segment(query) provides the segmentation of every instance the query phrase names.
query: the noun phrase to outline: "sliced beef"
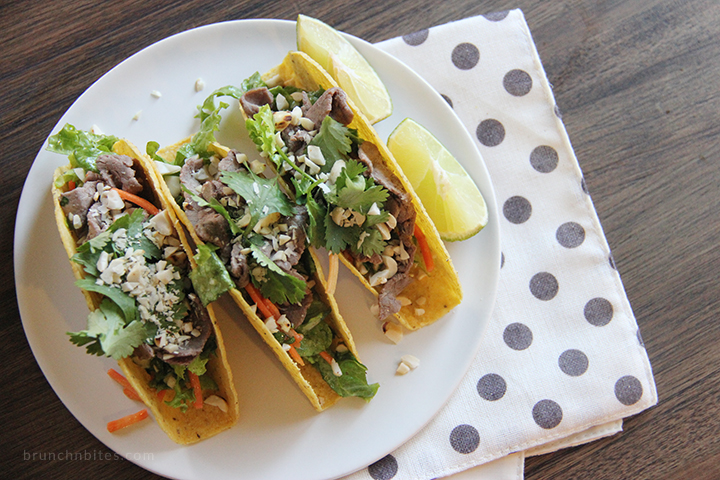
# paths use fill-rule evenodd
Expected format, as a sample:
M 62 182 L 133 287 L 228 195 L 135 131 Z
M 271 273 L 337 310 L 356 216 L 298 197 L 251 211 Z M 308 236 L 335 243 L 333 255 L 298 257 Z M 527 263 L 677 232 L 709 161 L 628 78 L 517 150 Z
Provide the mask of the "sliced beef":
M 72 190 L 61 194 L 62 197 L 68 201 L 61 207 L 66 217 L 70 214 L 79 216 L 84 224 L 87 216 L 88 210 L 94 202 L 93 197 L 96 192 L 97 181 L 90 182 L 85 182 L 83 185 Z
M 352 122 L 354 115 L 347 102 L 347 97 L 344 91 L 337 87 L 333 87 L 325 91 L 312 106 L 303 109 L 304 116 L 313 121 L 315 128 L 319 128 L 326 116 L 330 115 L 330 117 L 342 124 L 346 125 Z
M 288 147 L 289 151 L 294 153 L 297 156 L 302 155 L 306 147 L 311 141 L 313 137 L 308 131 L 300 127 L 301 126 L 290 125 L 281 132 L 281 136 L 284 142 Z
M 136 360 L 141 361 L 149 360 L 155 356 L 155 354 L 151 346 L 146 343 L 143 343 L 134 349 L 133 356 Z
M 224 185 L 218 180 L 210 180 L 202 184 L 201 191 L 201 195 L 203 199 L 209 202 L 212 198 L 219 199 L 225 196 L 224 191 Z
M 229 244 L 230 238 L 229 226 L 227 220 L 220 214 L 210 207 L 199 207 L 197 210 L 188 206 L 185 211 L 194 227 L 200 239 L 207 243 L 210 243 L 218 247 L 222 248 Z
M 135 170 L 132 168 L 134 164 L 134 160 L 128 156 L 115 154 L 101 154 L 96 161 L 96 165 L 99 175 L 105 184 L 134 194 L 138 194 L 144 189 L 135 175 Z
M 180 173 L 180 181 L 187 189 L 194 193 L 197 192 L 198 187 L 202 184 L 195 178 L 195 174 L 201 170 L 204 164 L 203 159 L 199 158 L 189 158 L 182 167 Z
M 244 288 L 249 282 L 249 269 L 247 261 L 247 256 L 242 252 L 243 248 L 239 242 L 233 245 L 230 256 L 230 272 L 234 278 L 238 289 Z
M 390 193 L 402 198 L 404 200 L 407 195 L 403 187 L 397 177 L 385 164 L 385 162 L 377 147 L 372 143 L 368 141 L 364 141 L 360 146 L 358 150 L 358 160 L 362 163 L 366 165 L 367 169 L 366 174 L 373 178 L 373 180 L 387 189 Z
M 396 297 L 401 292 L 414 280 L 406 274 L 402 274 L 398 273 L 382 286 L 378 298 L 378 303 L 379 309 L 378 316 L 380 320 L 383 320 L 389 316 L 400 311 L 401 305 Z
M 237 157 L 238 153 L 236 150 L 230 150 L 227 156 L 220 161 L 218 165 L 218 170 L 221 171 L 237 172 L 242 171 L 247 171 L 246 167 L 242 163 L 238 161 Z
M 88 231 L 86 240 L 89 240 L 95 237 L 99 234 L 103 232 L 109 225 L 102 221 L 102 215 L 99 209 L 103 206 L 99 203 L 94 203 L 89 209 L 86 216 Z
M 191 304 L 190 306 L 189 321 L 192 321 L 194 328 L 200 331 L 200 335 L 196 337 L 192 337 L 188 340 L 180 344 L 178 352 L 171 358 L 165 361 L 170 364 L 187 365 L 191 363 L 202 351 L 208 339 L 213 331 L 213 325 L 207 310 L 197 296 L 189 293 L 188 298 Z M 163 353 L 169 353 L 164 350 Z
M 305 249 L 306 243 L 305 225 L 309 223 L 309 215 L 305 206 L 298 206 L 296 209 L 296 214 L 287 220 L 288 230 L 287 234 L 292 238 L 285 246 L 286 248 L 287 261 L 293 266 L 298 263 Z M 287 248 L 292 242 L 293 248 Z
M 259 87 L 248 91 L 240 98 L 240 103 L 244 111 L 248 117 L 251 117 L 259 112 L 260 108 L 265 105 L 270 105 L 273 103 L 274 99 L 268 88 L 264 87 Z
M 296 328 L 303 323 L 306 317 L 308 309 L 313 300 L 313 296 L 312 291 L 308 289 L 305 296 L 300 304 L 286 304 L 278 306 L 280 313 L 285 315 L 288 320 L 290 321 L 294 328 Z

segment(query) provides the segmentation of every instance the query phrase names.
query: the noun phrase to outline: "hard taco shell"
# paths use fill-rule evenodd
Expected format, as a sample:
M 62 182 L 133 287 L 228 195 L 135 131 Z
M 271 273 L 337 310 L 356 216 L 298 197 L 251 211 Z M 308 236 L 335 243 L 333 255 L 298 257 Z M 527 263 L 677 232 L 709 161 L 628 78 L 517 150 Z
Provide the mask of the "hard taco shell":
M 212 322 L 217 343 L 217 350 L 207 363 L 207 370 L 218 385 L 218 395 L 227 402 L 227 411 L 224 412 L 217 407 L 206 404 L 201 409 L 189 408 L 183 413 L 178 409 L 165 404 L 154 389 L 149 386 L 150 377 L 143 367 L 139 366 L 130 358 L 120 359 L 118 363 L 130 383 L 136 391 L 145 405 L 151 410 L 156 421 L 169 438 L 179 444 L 193 444 L 217 434 L 235 425 L 239 417 L 239 404 L 221 332 L 211 303 L 207 309 Z M 120 140 L 112 146 L 115 153 L 129 156 L 136 161 L 134 167 L 144 188 L 141 195 L 155 205 L 167 210 L 194 269 L 195 264 L 189 249 L 187 240 L 181 225 L 160 189 L 165 183 L 159 180 L 150 159 L 127 140 Z M 61 239 L 69 259 L 76 253 L 76 238 L 68 227 L 67 221 L 60 205 L 61 191 L 55 187 L 53 182 L 52 193 L 56 222 Z M 88 308 L 93 311 L 99 307 L 102 296 L 96 293 L 82 290 L 87 302 Z M 83 268 L 77 263 L 70 261 L 75 278 L 80 279 L 84 278 Z M 57 168 L 53 181 L 70 169 L 70 165 Z

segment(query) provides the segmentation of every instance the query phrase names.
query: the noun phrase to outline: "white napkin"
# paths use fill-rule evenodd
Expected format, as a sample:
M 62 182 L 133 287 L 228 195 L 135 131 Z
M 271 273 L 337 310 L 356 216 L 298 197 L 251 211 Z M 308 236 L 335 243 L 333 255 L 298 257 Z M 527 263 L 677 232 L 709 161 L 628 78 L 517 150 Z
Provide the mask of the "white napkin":
M 383 42 L 377 45 L 410 66 L 446 98 L 475 139 L 490 172 L 500 208 L 502 259 L 499 290 L 494 313 L 475 361 L 451 399 L 426 428 L 400 448 L 349 478 L 354 479 L 427 479 L 443 477 L 520 452 L 532 455 L 610 435 L 621 429 L 621 419 L 637 413 L 658 402 L 651 368 L 637 325 L 562 121 L 547 79 L 521 10 L 469 18 Z M 456 478 L 522 478 L 523 453 L 519 453 L 486 468 L 505 465 L 504 474 L 482 473 Z

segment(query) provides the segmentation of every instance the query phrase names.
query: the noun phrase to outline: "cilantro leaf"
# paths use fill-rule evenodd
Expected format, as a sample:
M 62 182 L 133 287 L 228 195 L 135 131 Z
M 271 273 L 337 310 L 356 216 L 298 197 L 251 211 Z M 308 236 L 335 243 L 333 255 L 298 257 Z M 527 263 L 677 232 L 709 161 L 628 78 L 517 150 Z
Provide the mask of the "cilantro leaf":
M 284 271 L 255 245 L 251 245 L 250 247 L 254 258 L 260 265 L 267 268 L 263 281 L 258 281 L 253 277 L 263 296 L 278 304 L 289 303 L 300 303 L 305 296 L 307 285 L 305 281 L 290 274 Z
M 325 224 L 326 218 L 329 218 L 327 209 L 323 202 L 316 201 L 314 197 L 309 194 L 307 197 L 306 205 L 309 217 L 309 222 L 307 230 L 308 237 L 312 245 L 317 248 L 322 248 L 326 246 L 325 231 L 326 227 Z
M 145 327 L 138 319 L 127 323 L 121 309 L 112 301 L 105 299 L 95 311 L 91 312 L 88 318 L 88 329 L 75 333 L 69 333 L 71 342 L 81 346 L 85 345 L 88 353 L 99 355 L 104 354 L 117 360 L 130 356 L 136 347 L 143 343 L 149 337 Z
M 94 279 L 88 278 L 76 280 L 75 285 L 84 290 L 101 294 L 105 296 L 116 305 L 122 312 L 126 322 L 130 322 L 136 319 L 138 315 L 137 311 L 137 307 L 134 299 L 125 293 L 119 288 L 113 287 L 106 285 L 98 285 Z
M 135 250 L 141 249 L 144 253 L 144 256 L 149 259 L 159 259 L 161 256 L 161 251 L 143 232 L 145 219 L 145 215 L 143 210 L 139 208 L 133 211 L 131 215 L 122 217 L 112 224 L 111 230 L 116 230 L 115 224 L 124 218 L 127 218 L 127 225 L 124 227 L 127 231 L 128 246 L 132 247 Z
M 330 191 L 326 196 L 328 202 L 343 208 L 348 208 L 361 213 L 366 214 L 371 207 L 373 203 L 381 205 L 387 200 L 389 193 L 383 186 L 376 184 L 371 178 L 367 178 L 362 174 L 367 168 L 359 162 L 354 160 L 348 160 Z
M 329 172 L 336 161 L 342 159 L 347 159 L 352 149 L 354 135 L 350 129 L 333 119 L 328 115 L 323 120 L 318 132 L 309 144 L 318 146 L 321 150 L 326 163 L 322 168 L 322 172 Z
M 47 150 L 57 153 L 68 155 L 72 168 L 82 168 L 86 171 L 98 171 L 95 164 L 96 158 L 102 154 L 112 152 L 113 145 L 118 141 L 118 137 L 97 134 L 80 130 L 70 124 L 65 124 L 61 131 L 49 138 Z
M 278 183 L 277 178 L 269 179 L 265 179 L 257 176 L 249 172 L 236 172 L 222 171 L 220 180 L 243 198 L 248 206 L 248 210 L 252 217 L 251 225 L 258 221 L 259 219 L 276 212 L 284 216 L 289 216 L 294 214 L 292 202 L 289 199 L 281 190 Z

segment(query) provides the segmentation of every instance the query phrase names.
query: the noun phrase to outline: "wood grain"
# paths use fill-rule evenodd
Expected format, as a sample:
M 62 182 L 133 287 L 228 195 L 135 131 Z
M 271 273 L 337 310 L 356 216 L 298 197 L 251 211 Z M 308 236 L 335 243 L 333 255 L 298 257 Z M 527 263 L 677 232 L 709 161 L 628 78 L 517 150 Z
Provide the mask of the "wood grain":
M 594 443 L 526 460 L 526 479 L 627 479 L 720 478 L 720 333 L 719 256 L 720 134 L 720 4 L 713 0 L 668 1 L 570 0 L 555 2 L 536 0 L 452 1 L 441 4 L 428 0 L 352 2 L 348 0 L 278 2 L 82 1 L 0 1 L 0 134 L 3 174 L 0 178 L 0 250 L 0 289 L 3 396 L 0 418 L 0 471 L 5 478 L 159 478 L 114 455 L 79 424 L 57 398 L 40 371 L 24 336 L 16 303 L 11 256 L 15 210 L 25 178 L 37 151 L 64 111 L 95 80 L 126 57 L 167 36 L 199 25 L 239 18 L 294 18 L 299 12 L 316 16 L 343 30 L 374 42 L 473 15 L 520 7 L 525 13 L 596 207 L 639 324 L 653 366 L 660 399 L 659 405 L 625 422 L 624 433 Z M 49 453 L 84 452 L 91 459 L 50 460 Z

